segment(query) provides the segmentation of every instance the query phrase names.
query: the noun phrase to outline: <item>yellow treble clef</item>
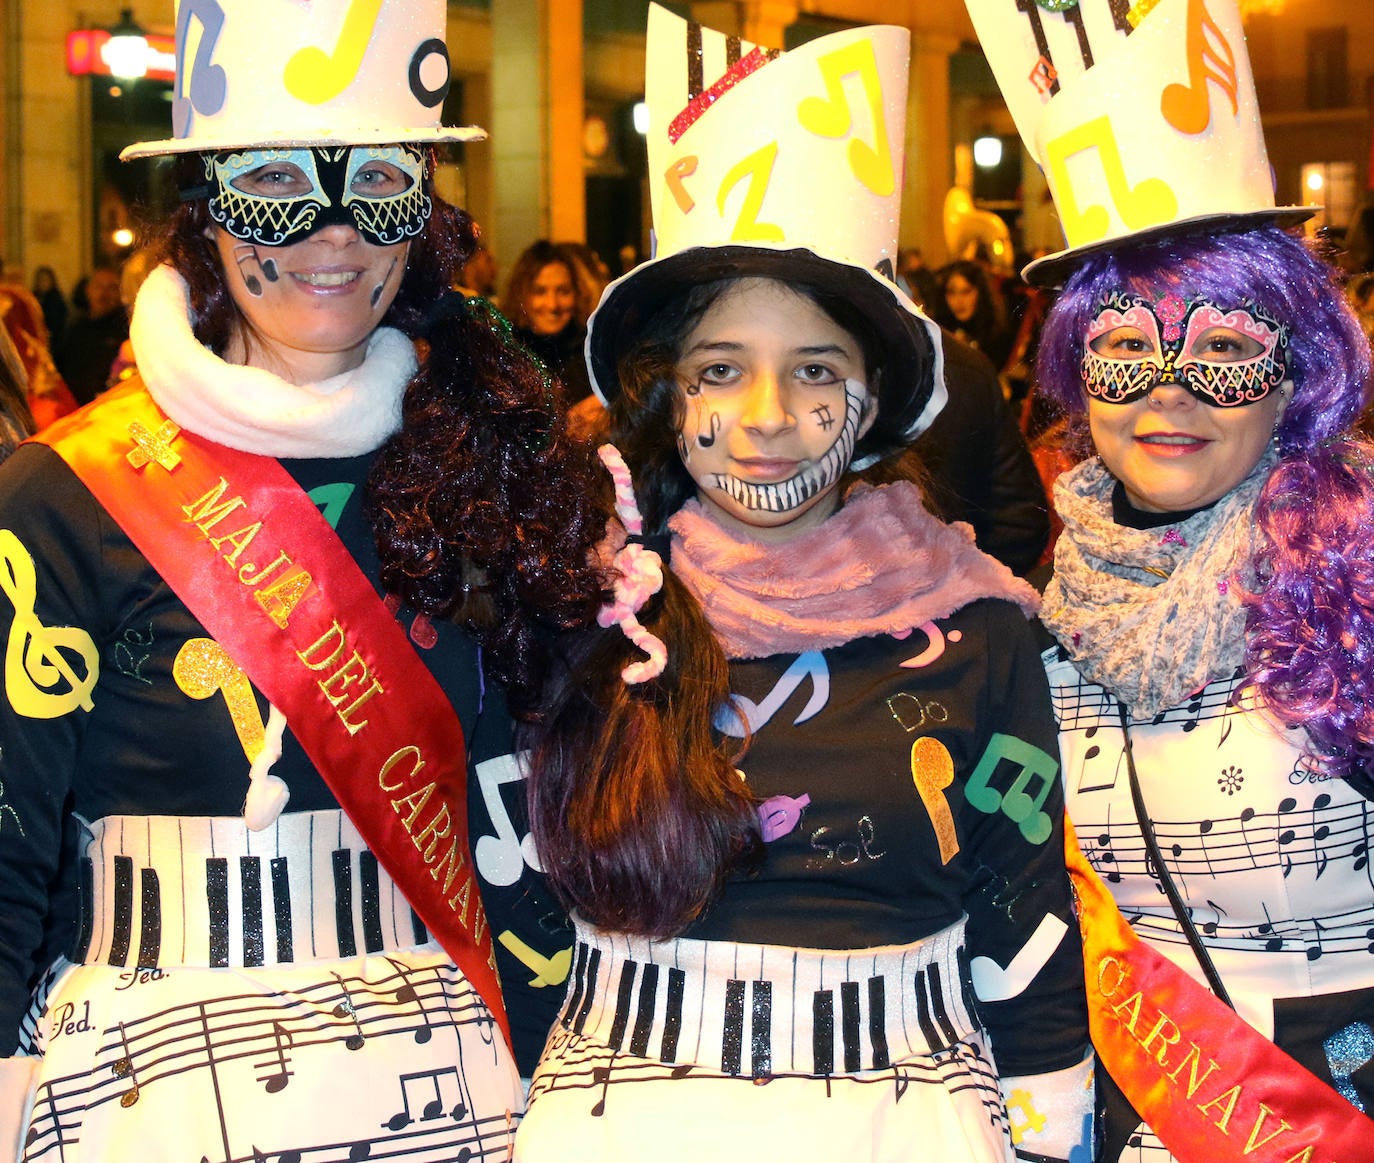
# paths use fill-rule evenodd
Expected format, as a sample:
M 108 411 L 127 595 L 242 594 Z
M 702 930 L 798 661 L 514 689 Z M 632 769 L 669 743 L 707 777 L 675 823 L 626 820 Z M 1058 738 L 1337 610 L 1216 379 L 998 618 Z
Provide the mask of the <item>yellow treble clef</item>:
M 77 627 L 46 627 L 35 614 L 36 576 L 32 557 L 11 530 L 0 530 L 0 587 L 13 604 L 15 612 L 6 649 L 5 670 L 6 693 L 16 713 L 31 718 L 46 719 L 58 717 L 80 707 L 88 711 L 93 709 L 92 691 L 99 677 L 99 653 L 89 633 Z M 83 664 L 84 678 L 71 663 L 70 654 L 78 655 Z M 63 680 L 69 689 L 53 691 Z

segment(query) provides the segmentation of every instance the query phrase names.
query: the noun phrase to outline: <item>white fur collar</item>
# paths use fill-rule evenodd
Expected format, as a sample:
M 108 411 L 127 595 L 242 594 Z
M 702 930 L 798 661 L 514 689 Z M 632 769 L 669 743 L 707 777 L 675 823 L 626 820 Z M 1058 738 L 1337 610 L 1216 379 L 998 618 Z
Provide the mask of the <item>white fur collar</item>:
M 139 372 L 155 402 L 176 423 L 194 434 L 235 449 L 273 457 L 336 458 L 371 452 L 400 427 L 403 392 L 418 366 L 413 345 L 404 334 L 391 328 L 378 328 L 369 339 L 365 359 L 358 368 L 315 384 L 295 385 L 266 370 L 227 363 L 197 341 L 190 327 L 187 284 L 172 267 L 163 264 L 149 275 L 139 291 L 129 331 Z

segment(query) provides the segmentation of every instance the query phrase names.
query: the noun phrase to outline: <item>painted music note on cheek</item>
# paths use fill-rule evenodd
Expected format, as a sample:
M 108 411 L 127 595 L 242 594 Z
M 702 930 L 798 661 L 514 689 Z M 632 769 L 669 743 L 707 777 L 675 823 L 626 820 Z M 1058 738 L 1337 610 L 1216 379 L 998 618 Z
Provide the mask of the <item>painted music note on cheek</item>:
M 219 692 L 223 695 L 237 735 L 246 756 L 251 763 L 261 753 L 266 742 L 266 731 L 250 681 L 219 643 L 207 638 L 190 639 L 180 648 L 173 664 L 173 676 L 179 688 L 193 699 L 204 700 Z
M 730 169 L 722 179 L 717 195 L 717 210 L 724 217 L 726 210 L 726 203 L 735 186 L 748 179 L 740 210 L 730 236 L 730 241 L 784 241 L 785 235 L 781 227 L 773 223 L 760 221 L 759 216 L 778 152 L 777 142 L 771 142 L 747 156 Z
M 190 136 L 194 115 L 213 116 L 222 109 L 227 92 L 227 79 L 224 67 L 211 64 L 211 58 L 224 25 L 225 13 L 218 0 L 184 0 L 177 6 L 176 61 L 177 90 L 172 100 L 172 119 L 175 136 L 179 138 Z M 193 62 L 188 70 L 186 61 L 188 54 Z
M 1233 117 L 1238 113 L 1238 82 L 1235 55 L 1224 34 L 1207 10 L 1204 0 L 1189 0 L 1186 21 L 1186 52 L 1189 79 L 1187 84 L 1170 84 L 1161 93 L 1161 112 L 1167 122 L 1181 133 L 1195 135 L 1203 132 L 1210 122 L 1211 109 L 1208 82 L 1217 84 L 1229 100 Z
M 1125 172 L 1120 150 L 1109 118 L 1105 115 L 1085 122 L 1046 143 L 1046 161 L 1065 233 L 1072 245 L 1079 245 L 1105 238 L 1110 230 L 1110 216 L 1105 206 L 1089 204 L 1080 208 L 1069 169 L 1069 159 L 1091 152 L 1095 154 L 1110 197 L 1122 221 L 1133 231 L 1171 219 L 1177 211 L 1177 199 L 1171 187 L 1160 178 L 1147 178 L 1131 187 Z
M 300 49 L 287 63 L 283 78 L 287 91 L 300 100 L 312 104 L 321 104 L 339 95 L 355 79 L 379 15 L 382 0 L 352 0 L 347 9 L 338 40 L 332 53 L 313 45 Z
M 856 76 L 860 83 L 874 138 L 872 145 L 856 136 L 849 142 L 847 156 L 853 174 L 868 190 L 881 197 L 891 196 L 896 188 L 896 172 L 887 130 L 880 75 L 872 42 L 866 38 L 821 56 L 817 62 L 826 91 L 824 97 L 808 97 L 798 105 L 797 116 L 802 127 L 818 136 L 838 138 L 853 131 L 854 115 L 844 84 L 845 77 Z
M 708 423 L 709 435 L 705 432 L 698 432 L 696 443 L 702 448 L 709 448 L 715 445 L 721 425 L 721 418 L 718 412 L 711 411 L 708 416 Z

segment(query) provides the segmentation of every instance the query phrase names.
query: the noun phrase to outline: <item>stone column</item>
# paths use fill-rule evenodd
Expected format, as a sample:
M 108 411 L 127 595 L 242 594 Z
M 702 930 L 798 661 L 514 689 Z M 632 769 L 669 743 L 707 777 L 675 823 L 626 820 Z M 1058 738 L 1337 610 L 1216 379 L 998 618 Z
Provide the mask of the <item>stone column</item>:
M 582 0 L 504 0 L 491 6 L 491 140 L 494 195 L 488 237 L 506 270 L 524 248 L 539 237 L 582 240 L 585 233 L 585 190 L 581 142 L 583 118 L 583 43 Z

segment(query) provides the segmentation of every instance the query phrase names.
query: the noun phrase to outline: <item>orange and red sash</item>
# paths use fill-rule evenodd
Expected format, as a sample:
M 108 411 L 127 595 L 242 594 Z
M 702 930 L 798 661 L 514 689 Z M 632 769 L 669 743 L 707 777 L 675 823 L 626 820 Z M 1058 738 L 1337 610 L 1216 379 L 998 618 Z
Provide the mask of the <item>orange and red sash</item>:
M 507 1028 L 490 935 L 468 856 L 465 740 L 451 704 L 317 507 L 275 459 L 228 449 L 181 430 L 161 412 L 136 377 L 37 437 L 59 453 L 191 611 L 271 702 L 285 713 L 291 729 L 363 837 L 427 927 L 478 990 L 503 1029 Z
M 1091 1034 L 1098 1057 L 1138 1112 L 1172 1154 L 1184 1163 L 1364 1163 L 1374 1160 L 1374 1124 L 1331 1088 L 1251 1027 L 1203 986 L 1139 939 L 1119 911 L 1109 891 L 1081 853 L 1071 826 L 1066 827 L 1066 859 L 1079 905 Z

